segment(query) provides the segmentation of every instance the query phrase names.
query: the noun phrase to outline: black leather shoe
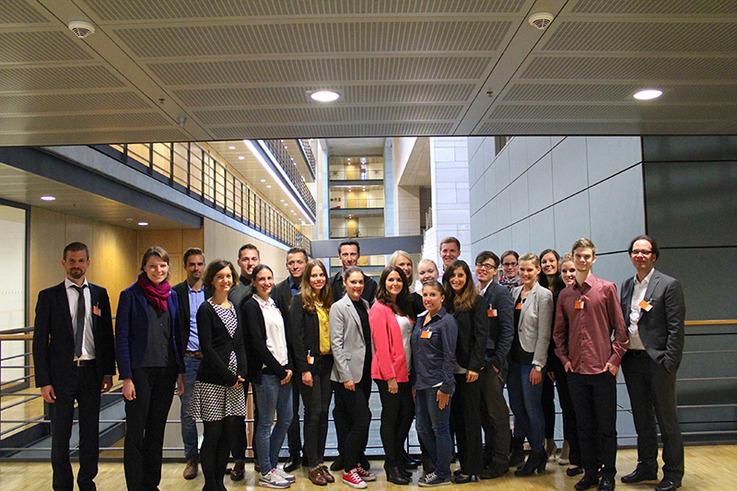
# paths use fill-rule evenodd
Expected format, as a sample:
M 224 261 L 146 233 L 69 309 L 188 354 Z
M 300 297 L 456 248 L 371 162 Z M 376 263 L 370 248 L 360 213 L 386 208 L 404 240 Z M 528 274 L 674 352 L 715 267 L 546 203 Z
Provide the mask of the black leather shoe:
M 599 476 L 595 471 L 585 473 L 583 477 L 579 482 L 575 484 L 574 488 L 578 491 L 583 491 L 589 489 L 590 487 L 599 483 Z
M 681 487 L 681 483 L 665 476 L 656 487 L 655 490 L 658 491 L 675 491 L 677 488 Z
M 284 472 L 291 473 L 297 469 L 301 466 L 301 458 L 298 456 L 290 456 L 287 461 L 284 465 Z
M 420 460 L 414 458 L 405 451 L 402 451 L 400 455 L 400 465 L 406 469 L 411 469 L 413 470 L 418 468 L 421 463 Z
M 598 487 L 598 491 L 613 491 L 615 488 L 615 481 L 614 476 L 606 476 L 601 478 L 601 481 Z
M 509 456 L 509 463 L 510 467 L 516 467 L 523 463 L 525 459 L 524 448 L 524 437 L 512 437 L 511 448 Z
M 480 475 L 481 479 L 494 479 L 499 477 L 505 474 L 509 471 L 509 465 L 503 465 L 499 466 L 493 464 L 488 466 L 484 469 Z
M 343 457 L 340 455 L 336 457 L 336 458 L 330 466 L 330 470 L 335 471 L 344 470 L 344 462 Z
M 621 483 L 636 483 L 644 481 L 650 481 L 657 480 L 657 471 L 649 471 L 638 467 L 631 473 L 621 477 Z
M 387 481 L 399 485 L 407 485 L 411 482 L 408 478 L 401 474 L 399 468 L 395 467 L 391 467 L 386 469 L 386 477 Z
M 579 466 L 580 467 L 570 467 L 566 470 L 566 474 L 570 477 L 572 477 L 580 474 L 584 472 L 583 468 Z
M 400 466 L 397 467 L 397 469 L 400 474 L 401 475 L 409 480 L 413 479 L 412 478 L 412 472 L 409 470 L 405 468 L 400 465 Z
M 477 482 L 479 481 L 479 477 L 475 475 L 470 475 L 458 474 L 455 478 L 454 482 L 456 483 L 454 484 L 463 484 L 473 482 Z

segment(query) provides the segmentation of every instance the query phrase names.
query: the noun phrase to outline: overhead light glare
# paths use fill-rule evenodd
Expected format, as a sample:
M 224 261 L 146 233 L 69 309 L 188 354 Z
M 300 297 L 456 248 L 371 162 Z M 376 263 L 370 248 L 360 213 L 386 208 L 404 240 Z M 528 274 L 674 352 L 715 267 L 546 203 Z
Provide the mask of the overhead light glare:
M 231 150 L 235 150 L 236 148 L 236 147 L 232 145 L 228 147 L 230 151 Z
M 634 94 L 634 98 L 638 100 L 651 100 L 659 97 L 664 93 L 658 89 L 645 89 L 640 91 L 639 91 Z
M 238 156 L 238 160 L 245 160 L 245 156 Z
M 137 225 L 142 227 L 150 225 L 148 224 L 150 223 L 143 221 L 140 222 L 139 221 Z
M 44 201 L 54 201 L 56 198 L 54 196 L 48 195 L 44 195 L 46 196 L 41 196 L 40 199 Z
M 266 181 L 266 179 L 261 179 L 260 181 L 261 183 L 265 183 Z
M 336 92 L 327 90 L 323 90 L 321 91 L 317 91 L 310 94 L 310 97 L 314 100 L 318 102 L 332 102 L 338 99 L 341 95 Z
M 273 186 L 270 185 L 266 185 L 266 188 L 269 189 Z

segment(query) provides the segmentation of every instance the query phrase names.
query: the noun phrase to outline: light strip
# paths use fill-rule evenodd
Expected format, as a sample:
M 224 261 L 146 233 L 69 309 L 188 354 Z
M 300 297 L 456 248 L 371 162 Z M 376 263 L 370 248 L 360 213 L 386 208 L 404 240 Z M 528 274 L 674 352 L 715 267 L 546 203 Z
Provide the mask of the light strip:
M 286 187 L 282 179 L 274 171 L 255 146 L 250 140 L 242 140 L 246 146 L 256 158 L 262 166 L 290 199 L 294 205 L 303 215 L 308 220 L 310 225 L 314 225 L 316 223 L 311 218 L 309 214 L 305 212 L 305 211 L 298 201 L 294 198 L 294 194 Z

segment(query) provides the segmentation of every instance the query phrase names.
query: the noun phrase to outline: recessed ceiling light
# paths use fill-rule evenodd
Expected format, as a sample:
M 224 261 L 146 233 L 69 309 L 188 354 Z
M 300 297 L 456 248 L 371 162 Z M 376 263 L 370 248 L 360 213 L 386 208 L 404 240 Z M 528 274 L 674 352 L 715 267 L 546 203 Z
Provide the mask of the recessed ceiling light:
M 285 205 L 283 206 L 288 206 L 288 203 L 286 202 L 282 203 Z
M 322 91 L 317 91 L 310 94 L 310 97 L 314 100 L 320 102 L 331 102 L 337 100 L 340 96 L 338 93 L 333 91 L 324 90 Z
M 260 182 L 265 183 L 266 181 L 266 179 L 261 179 Z
M 651 100 L 660 97 L 663 93 L 660 89 L 646 89 L 637 92 L 634 94 L 634 98 L 640 100 Z
M 46 195 L 45 196 L 41 196 L 40 199 L 44 201 L 54 201 L 56 198 L 54 196 Z
M 149 224 L 148 222 L 142 221 L 137 223 L 138 226 L 148 226 Z
M 270 185 L 266 185 L 266 188 L 269 189 L 273 186 Z
M 238 160 L 245 160 L 245 156 L 238 156 Z
M 228 147 L 230 151 L 231 150 L 235 150 L 236 148 L 236 147 L 232 145 Z
M 282 199 L 279 201 L 283 203 L 284 201 L 284 199 Z

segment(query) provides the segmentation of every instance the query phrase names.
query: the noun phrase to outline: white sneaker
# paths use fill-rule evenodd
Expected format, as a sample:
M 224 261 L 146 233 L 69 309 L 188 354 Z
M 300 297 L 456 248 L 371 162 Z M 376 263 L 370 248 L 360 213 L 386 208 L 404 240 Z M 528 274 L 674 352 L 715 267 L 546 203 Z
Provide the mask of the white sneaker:
M 287 488 L 290 486 L 290 482 L 284 479 L 277 474 L 273 468 L 270 472 L 264 475 L 260 473 L 259 480 L 259 485 L 265 487 L 281 489 Z
M 287 481 L 291 482 L 295 482 L 296 479 L 295 476 L 288 473 L 282 468 L 281 468 L 276 467 L 274 471 L 278 476 Z

